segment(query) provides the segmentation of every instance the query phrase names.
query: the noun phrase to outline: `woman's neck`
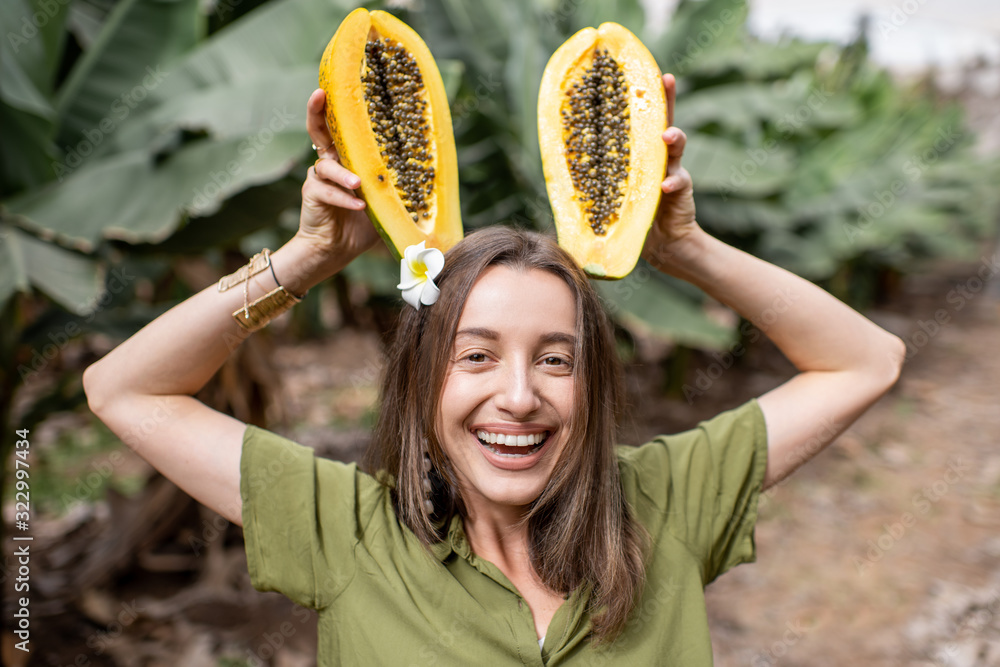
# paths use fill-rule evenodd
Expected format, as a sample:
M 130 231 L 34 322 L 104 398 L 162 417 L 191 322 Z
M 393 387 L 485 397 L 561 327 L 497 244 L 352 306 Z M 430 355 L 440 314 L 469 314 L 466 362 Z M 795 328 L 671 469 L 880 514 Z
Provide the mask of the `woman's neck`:
M 484 510 L 472 507 L 464 520 L 464 529 L 472 551 L 478 556 L 492 562 L 505 572 L 512 570 L 518 572 L 530 570 L 528 551 L 527 526 L 519 523 L 523 515 L 523 509 L 493 506 Z

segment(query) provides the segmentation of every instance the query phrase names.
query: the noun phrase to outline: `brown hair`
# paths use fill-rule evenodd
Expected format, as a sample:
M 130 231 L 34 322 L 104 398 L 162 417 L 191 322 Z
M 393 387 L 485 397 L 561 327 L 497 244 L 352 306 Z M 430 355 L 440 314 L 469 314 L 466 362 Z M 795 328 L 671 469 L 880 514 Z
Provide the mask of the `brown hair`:
M 574 410 L 567 443 L 549 481 L 522 521 L 527 522 L 530 562 L 544 585 L 565 595 L 581 585 L 590 586 L 594 643 L 609 642 L 620 634 L 645 582 L 643 555 L 647 534 L 633 519 L 623 493 L 614 447 L 614 436 L 623 398 L 620 364 L 614 346 L 613 330 L 594 289 L 570 257 L 549 236 L 497 226 L 472 233 L 448 252 L 443 270 L 434 281 L 442 291 L 437 304 L 419 309 L 404 307 L 390 348 L 382 386 L 380 415 L 362 467 L 370 472 L 385 471 L 394 475 L 393 501 L 397 515 L 426 546 L 441 540 L 454 514 L 466 515 L 456 476 L 433 431 L 457 326 L 468 295 L 478 278 L 489 266 L 502 265 L 520 270 L 541 269 L 565 280 L 576 298 L 576 349 L 574 353 Z M 423 453 L 426 447 L 433 463 L 434 513 L 430 517 L 423 509 Z

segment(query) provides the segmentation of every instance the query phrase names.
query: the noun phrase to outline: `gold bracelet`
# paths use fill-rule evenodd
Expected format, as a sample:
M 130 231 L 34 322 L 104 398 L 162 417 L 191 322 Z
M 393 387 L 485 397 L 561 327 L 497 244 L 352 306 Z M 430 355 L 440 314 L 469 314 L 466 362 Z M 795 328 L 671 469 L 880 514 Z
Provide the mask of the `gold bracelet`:
M 252 333 L 264 327 L 273 319 L 282 314 L 301 301 L 301 298 L 297 297 L 286 290 L 283 286 L 279 286 L 272 291 L 250 303 L 245 303 L 244 307 L 235 311 L 233 315 L 234 320 L 245 330 Z
M 262 251 L 256 254 L 250 259 L 248 263 L 235 272 L 220 279 L 218 286 L 218 291 L 223 292 L 237 285 L 241 284 L 245 285 L 249 278 L 267 269 L 270 265 L 270 250 L 265 247 Z
M 251 258 L 249 262 L 234 273 L 220 279 L 218 290 L 222 292 L 242 283 L 244 294 L 244 306 L 233 313 L 233 318 L 241 328 L 252 333 L 264 327 L 272 320 L 288 310 L 304 298 L 292 294 L 279 284 L 276 288 L 250 303 L 248 283 L 251 277 L 269 268 L 273 271 L 270 259 L 270 250 L 266 248 Z

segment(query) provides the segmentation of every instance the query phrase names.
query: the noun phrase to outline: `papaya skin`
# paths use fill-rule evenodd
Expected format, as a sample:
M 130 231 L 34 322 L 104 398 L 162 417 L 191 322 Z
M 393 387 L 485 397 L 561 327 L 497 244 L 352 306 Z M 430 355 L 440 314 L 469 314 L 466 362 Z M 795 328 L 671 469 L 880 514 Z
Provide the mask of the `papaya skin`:
M 427 46 L 411 28 L 387 12 L 359 9 L 351 12 L 340 25 L 324 51 L 319 70 L 319 84 L 326 94 L 326 122 L 341 162 L 361 179 L 360 193 L 366 204 L 366 213 L 394 256 L 401 260 L 405 248 L 423 241 L 429 246 L 446 251 L 463 237 L 460 215 L 457 158 L 448 103 L 440 73 Z M 434 155 L 434 189 L 427 218 L 414 223 L 393 182 L 393 174 L 380 154 L 381 149 L 370 124 L 362 79 L 365 57 L 365 47 L 370 37 L 390 39 L 402 45 L 416 60 L 420 68 L 429 115 L 430 134 L 429 139 Z
M 661 194 L 660 186 L 666 170 L 667 152 L 662 136 L 667 127 L 667 103 L 659 67 L 648 50 L 630 31 L 615 23 L 603 23 L 597 28 L 585 28 L 576 33 L 553 54 L 543 73 L 538 106 L 539 141 L 545 178 L 559 243 L 592 278 L 615 280 L 627 276 L 635 267 L 656 214 Z M 567 89 L 579 79 L 592 61 L 596 49 L 605 50 L 621 67 L 627 84 L 630 158 L 627 178 L 616 221 L 608 226 L 605 235 L 596 235 L 588 222 L 588 216 L 573 184 L 567 162 L 566 141 L 561 113 Z

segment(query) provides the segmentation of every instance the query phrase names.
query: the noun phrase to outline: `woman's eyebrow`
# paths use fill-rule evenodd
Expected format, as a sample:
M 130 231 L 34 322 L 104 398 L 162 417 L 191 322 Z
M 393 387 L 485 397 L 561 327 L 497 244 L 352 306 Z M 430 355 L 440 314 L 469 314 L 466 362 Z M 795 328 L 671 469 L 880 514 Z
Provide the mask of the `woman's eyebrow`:
M 496 341 L 500 339 L 500 333 L 492 329 L 480 327 L 472 327 L 456 331 L 456 340 L 465 337 L 480 338 L 492 341 Z M 551 332 L 541 336 L 541 342 L 546 344 L 559 343 L 564 343 L 574 347 L 577 339 L 574 335 L 562 332 Z
M 565 343 L 572 347 L 575 347 L 576 341 L 576 337 L 571 334 L 560 332 L 554 332 L 546 334 L 542 338 L 542 342 L 547 344 L 554 343 Z
M 500 336 L 499 332 L 491 329 L 480 327 L 473 327 L 456 331 L 456 339 L 463 337 L 469 337 L 482 338 L 493 341 L 499 340 Z

